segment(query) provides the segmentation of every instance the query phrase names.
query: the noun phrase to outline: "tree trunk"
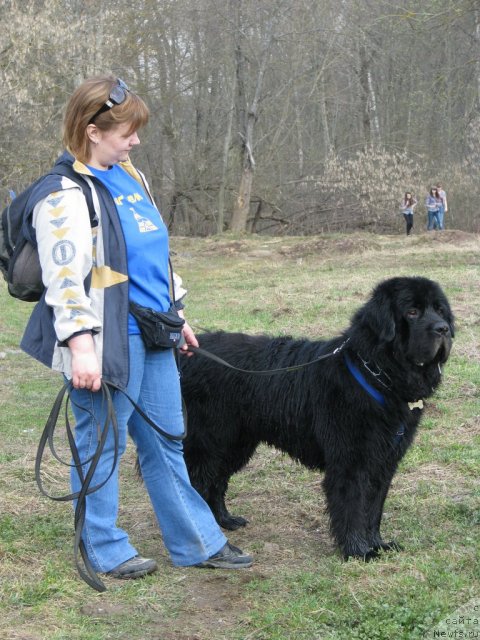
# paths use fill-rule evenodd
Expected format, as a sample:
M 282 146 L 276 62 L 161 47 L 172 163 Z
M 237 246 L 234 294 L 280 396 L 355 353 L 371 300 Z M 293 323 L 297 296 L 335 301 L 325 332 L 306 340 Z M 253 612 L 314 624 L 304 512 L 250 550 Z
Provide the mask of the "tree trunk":
M 241 136 L 243 143 L 243 170 L 231 220 L 230 229 L 235 232 L 246 232 L 249 213 L 255 163 L 253 155 L 253 142 L 254 126 L 257 119 L 258 106 L 262 92 L 263 81 L 272 43 L 273 18 L 267 22 L 262 53 L 258 71 L 254 97 L 247 113 L 245 129 Z M 245 61 L 239 45 L 237 49 L 237 65 L 244 65 Z M 245 76 L 242 68 L 237 70 L 237 77 Z
M 222 166 L 222 171 L 218 199 L 217 233 L 222 233 L 224 229 L 225 215 L 225 192 L 227 177 L 229 152 L 232 136 L 232 128 L 235 102 L 236 82 L 235 75 L 232 84 L 232 91 L 230 109 L 227 120 L 227 127 L 224 140 Z
M 253 169 L 250 164 L 245 167 L 242 174 L 237 197 L 235 202 L 234 211 L 231 224 L 231 230 L 235 232 L 245 232 L 247 229 L 247 223 L 250 205 L 250 200 L 253 181 Z

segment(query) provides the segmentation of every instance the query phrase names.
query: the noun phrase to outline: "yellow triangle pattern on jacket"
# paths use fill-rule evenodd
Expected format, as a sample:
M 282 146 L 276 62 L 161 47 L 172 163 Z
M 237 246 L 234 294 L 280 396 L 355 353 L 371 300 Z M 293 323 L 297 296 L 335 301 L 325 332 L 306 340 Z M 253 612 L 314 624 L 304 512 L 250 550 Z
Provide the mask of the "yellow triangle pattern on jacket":
M 124 282 L 128 280 L 128 276 L 115 271 L 107 266 L 98 267 L 94 266 L 92 270 L 92 274 L 91 287 L 97 289 L 105 288 Z

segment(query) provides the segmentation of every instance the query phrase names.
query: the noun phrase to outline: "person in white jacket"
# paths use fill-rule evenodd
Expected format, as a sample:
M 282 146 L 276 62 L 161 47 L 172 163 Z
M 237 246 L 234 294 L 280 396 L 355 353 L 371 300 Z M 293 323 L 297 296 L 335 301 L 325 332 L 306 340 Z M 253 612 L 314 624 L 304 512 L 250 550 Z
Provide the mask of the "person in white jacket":
M 437 183 L 437 190 L 438 194 L 442 201 L 442 203 L 439 207 L 438 217 L 439 229 L 444 231 L 444 216 L 448 211 L 447 194 L 443 188 L 441 183 Z
M 79 491 L 99 441 L 98 426 L 106 423 L 107 411 L 100 389 L 103 377 L 115 377 L 114 382 L 128 393 L 150 419 L 170 435 L 166 438 L 153 430 L 122 393 L 115 392 L 113 402 L 118 424 L 119 459 L 126 449 L 127 431 L 135 443 L 142 475 L 167 548 L 175 565 L 234 569 L 252 566 L 252 558 L 228 542 L 206 502 L 191 485 L 184 460 L 181 438 L 184 428 L 178 369 L 173 349 L 148 347 L 137 320 L 130 311 L 132 302 L 157 313 L 169 312 L 173 302 L 170 287 L 168 232 L 143 177 L 128 160 L 131 150 L 140 143 L 138 130 L 148 122 L 149 112 L 145 102 L 116 77 L 104 76 L 86 79 L 75 91 L 67 104 L 64 121 L 65 158 L 90 186 L 98 218 L 92 226 L 83 190 L 70 180 L 56 176 L 54 190 L 36 205 L 33 219 L 46 291 L 33 313 L 21 345 L 30 354 L 63 373 L 72 383 L 71 404 L 75 419 L 75 442 L 83 465 L 71 468 L 72 493 Z M 156 571 L 156 560 L 140 556 L 126 532 L 118 527 L 118 459 L 107 482 L 115 457 L 114 434 L 111 427 L 90 486 L 104 485 L 86 497 L 85 521 L 81 534 L 87 569 L 116 578 L 137 578 Z M 186 348 L 199 345 L 192 330 L 186 322 L 182 330 Z M 183 316 L 183 303 L 177 301 L 178 315 Z

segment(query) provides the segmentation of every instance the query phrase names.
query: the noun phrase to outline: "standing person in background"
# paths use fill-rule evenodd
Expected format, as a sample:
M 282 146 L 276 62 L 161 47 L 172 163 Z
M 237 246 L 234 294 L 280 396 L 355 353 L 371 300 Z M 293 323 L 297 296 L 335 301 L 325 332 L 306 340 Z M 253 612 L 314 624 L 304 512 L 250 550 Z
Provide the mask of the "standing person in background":
M 102 377 L 127 392 L 151 420 L 175 438 L 181 435 L 184 428 L 179 377 L 173 348 L 149 345 L 133 312 L 134 303 L 160 314 L 172 309 L 169 275 L 169 243 L 167 229 L 149 191 L 145 178 L 132 164 L 128 155 L 140 142 L 137 131 L 148 122 L 149 111 L 144 101 L 117 78 L 105 76 L 86 79 L 73 93 L 67 105 L 64 121 L 64 142 L 67 150 L 62 157 L 90 186 L 98 223 L 92 227 L 85 196 L 77 183 L 58 175 L 48 175 L 44 194 L 33 210 L 33 222 L 46 291 L 33 311 L 20 346 L 29 354 L 72 381 L 71 405 L 75 420 L 75 441 L 83 468 L 71 467 L 72 492 L 78 492 L 98 444 L 98 426 L 105 423 L 108 410 L 100 392 Z M 142 476 L 172 561 L 177 565 L 231 569 L 251 566 L 252 558 L 230 544 L 219 527 L 208 505 L 191 485 L 184 460 L 182 443 L 156 433 L 121 392 L 115 392 L 112 400 L 118 423 L 119 459 L 125 450 L 128 432 L 136 445 Z M 117 526 L 119 499 L 118 459 L 108 479 L 115 453 L 113 429 L 111 425 L 90 486 L 101 486 L 86 497 L 85 522 L 81 536 L 92 569 L 116 579 L 135 579 L 157 570 L 156 560 L 140 556 L 126 532 Z M 185 350 L 199 344 L 187 322 L 182 329 Z M 173 301 L 179 301 L 187 291 L 178 289 Z M 176 304 L 179 316 L 183 317 L 183 303 Z
M 410 233 L 413 227 L 413 219 L 414 209 L 417 204 L 417 200 L 413 196 L 411 192 L 405 192 L 405 194 L 402 203 L 400 204 L 400 208 L 403 212 L 403 214 L 406 224 L 406 236 L 410 235 Z
M 428 195 L 425 201 L 425 205 L 427 209 L 427 230 L 429 231 L 438 228 L 440 225 L 438 216 L 439 208 L 442 203 L 442 201 L 435 186 L 432 186 Z
M 442 186 L 441 183 L 437 183 L 437 190 L 438 194 L 442 201 L 442 205 L 440 206 L 438 215 L 439 225 L 439 229 L 442 230 L 444 229 L 444 214 L 448 212 L 447 195 Z

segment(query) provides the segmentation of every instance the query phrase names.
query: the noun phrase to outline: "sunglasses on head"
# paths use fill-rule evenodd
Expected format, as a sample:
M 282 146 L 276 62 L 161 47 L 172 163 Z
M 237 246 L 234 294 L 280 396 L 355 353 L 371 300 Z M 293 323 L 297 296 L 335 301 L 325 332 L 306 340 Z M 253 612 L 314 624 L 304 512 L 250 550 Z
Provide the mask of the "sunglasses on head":
M 122 104 L 126 99 L 129 89 L 125 82 L 118 78 L 117 77 L 116 84 L 111 88 L 109 96 L 105 103 L 101 106 L 89 120 L 88 124 L 92 124 L 97 117 L 102 113 L 106 112 L 112 108 L 116 105 Z

